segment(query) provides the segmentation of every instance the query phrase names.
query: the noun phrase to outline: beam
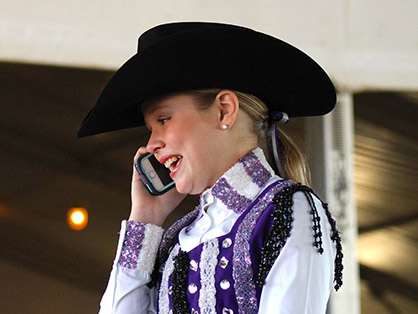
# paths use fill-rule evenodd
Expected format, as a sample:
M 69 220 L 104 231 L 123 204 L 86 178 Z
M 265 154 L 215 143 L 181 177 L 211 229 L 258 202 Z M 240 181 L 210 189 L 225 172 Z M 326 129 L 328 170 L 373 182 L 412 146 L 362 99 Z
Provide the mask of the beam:
M 362 227 L 361 226 L 358 230 L 359 234 L 363 234 L 380 230 L 392 227 L 399 226 L 406 224 L 411 223 L 417 220 L 418 218 L 418 211 L 416 212 L 411 215 L 399 218 L 392 219 L 373 225 Z

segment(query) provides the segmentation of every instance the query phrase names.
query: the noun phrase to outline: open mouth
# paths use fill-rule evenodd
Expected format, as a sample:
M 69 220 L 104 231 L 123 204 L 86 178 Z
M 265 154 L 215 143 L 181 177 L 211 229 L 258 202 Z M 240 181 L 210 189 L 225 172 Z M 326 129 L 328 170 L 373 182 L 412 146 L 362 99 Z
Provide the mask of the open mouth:
M 171 171 L 173 171 L 175 168 L 180 159 L 182 159 L 182 156 L 178 155 L 179 156 L 174 156 L 165 161 L 164 166 L 170 170 Z

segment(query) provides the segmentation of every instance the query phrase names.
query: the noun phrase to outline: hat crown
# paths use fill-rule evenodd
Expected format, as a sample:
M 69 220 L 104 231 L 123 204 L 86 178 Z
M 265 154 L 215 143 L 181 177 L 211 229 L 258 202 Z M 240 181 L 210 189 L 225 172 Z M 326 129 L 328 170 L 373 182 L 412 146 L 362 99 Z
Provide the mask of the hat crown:
M 160 25 L 152 28 L 141 35 L 138 41 L 138 53 L 129 59 L 115 74 L 105 88 L 94 106 L 84 120 L 78 134 L 79 137 L 143 125 L 144 118 L 138 107 L 140 103 L 149 97 L 206 88 L 223 88 L 235 90 L 253 95 L 264 101 L 271 112 L 276 111 L 287 113 L 289 117 L 320 115 L 327 113 L 334 107 L 336 98 L 334 87 L 329 77 L 317 63 L 297 48 L 277 38 L 242 26 L 209 22 L 180 22 Z
M 137 52 L 139 53 L 143 51 L 149 47 L 164 41 L 169 38 L 175 36 L 188 32 L 200 31 L 212 29 L 227 28 L 243 28 L 238 26 L 226 24 L 219 23 L 197 22 L 180 22 L 176 23 L 171 23 L 159 25 L 152 28 L 145 32 L 139 37 L 138 42 L 138 48 Z

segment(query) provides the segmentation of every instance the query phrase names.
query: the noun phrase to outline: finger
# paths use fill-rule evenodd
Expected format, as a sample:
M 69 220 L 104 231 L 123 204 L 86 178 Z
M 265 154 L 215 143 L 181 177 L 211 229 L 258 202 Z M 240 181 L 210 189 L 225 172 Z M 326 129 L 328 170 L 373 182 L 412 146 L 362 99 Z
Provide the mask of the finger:
M 135 163 L 140 157 L 141 156 L 147 153 L 148 153 L 146 147 L 139 147 L 136 153 L 135 154 L 133 161 L 133 179 L 138 180 L 139 180 L 139 174 L 137 172 L 135 168 Z
M 140 156 L 145 154 L 149 152 L 147 151 L 146 147 L 139 147 L 139 148 L 136 153 L 134 157 L 134 160 L 138 159 Z

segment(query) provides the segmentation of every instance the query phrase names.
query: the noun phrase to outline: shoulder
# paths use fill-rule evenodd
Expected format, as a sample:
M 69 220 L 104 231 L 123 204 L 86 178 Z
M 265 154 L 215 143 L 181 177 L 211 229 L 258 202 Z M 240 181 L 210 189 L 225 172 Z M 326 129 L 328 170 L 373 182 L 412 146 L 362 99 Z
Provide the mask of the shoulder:
M 264 216 L 265 222 L 262 218 L 259 221 L 261 227 L 256 229 L 263 230 L 263 236 L 260 258 L 260 264 L 258 268 L 257 285 L 262 286 L 267 276 L 275 261 L 291 236 L 300 240 L 299 236 L 301 232 L 305 237 L 311 243 L 311 247 L 319 254 L 323 254 L 324 248 L 323 241 L 335 243 L 335 247 L 337 252 L 335 258 L 335 274 L 334 278 L 336 290 L 342 285 L 342 253 L 341 240 L 336 225 L 335 221 L 328 210 L 328 206 L 317 196 L 311 188 L 301 184 L 290 181 L 285 181 L 280 189 L 272 189 L 269 202 L 261 218 Z

